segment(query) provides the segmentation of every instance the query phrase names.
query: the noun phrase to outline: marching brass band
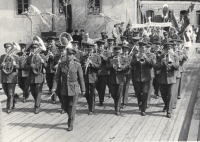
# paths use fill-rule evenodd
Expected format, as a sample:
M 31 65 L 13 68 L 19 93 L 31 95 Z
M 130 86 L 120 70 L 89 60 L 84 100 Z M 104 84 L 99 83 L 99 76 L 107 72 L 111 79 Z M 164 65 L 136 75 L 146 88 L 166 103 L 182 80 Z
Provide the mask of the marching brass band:
M 161 95 L 164 105 L 163 112 L 166 112 L 167 117 L 170 118 L 172 110 L 176 108 L 177 99 L 181 99 L 181 89 L 184 70 L 183 64 L 187 59 L 187 51 L 182 48 L 182 40 L 177 39 L 177 35 L 172 39 L 168 38 L 168 32 L 164 33 L 165 37 L 161 42 L 159 37 L 153 29 L 149 40 L 139 36 L 138 32 L 130 31 L 130 24 L 127 29 L 121 37 L 121 43 L 115 44 L 115 38 L 108 38 L 107 33 L 101 32 L 102 39 L 96 41 L 98 48 L 94 49 L 94 44 L 83 42 L 80 48 L 80 41 L 74 41 L 62 35 L 60 38 L 60 45 L 56 45 L 57 37 L 50 37 L 46 38 L 47 44 L 46 48 L 40 37 L 34 36 L 32 43 L 27 49 L 26 44 L 20 43 L 4 43 L 6 53 L 0 57 L 1 76 L 2 86 L 4 91 L 7 96 L 7 114 L 15 107 L 15 86 L 18 83 L 23 92 L 23 102 L 25 103 L 29 96 L 30 91 L 35 101 L 34 108 L 35 114 L 39 113 L 43 84 L 46 80 L 49 91 L 51 95 L 52 103 L 55 104 L 58 98 L 61 104 L 62 113 L 66 112 L 69 116 L 68 121 L 69 131 L 73 130 L 73 123 L 75 118 L 76 108 L 78 97 L 81 91 L 88 104 L 89 115 L 95 114 L 95 89 L 98 93 L 99 99 L 99 106 L 103 106 L 106 89 L 106 85 L 114 101 L 114 108 L 117 116 L 121 115 L 121 109 L 124 109 L 128 103 L 128 92 L 131 80 L 134 88 L 138 103 L 138 106 L 142 116 L 146 116 L 146 111 L 150 106 L 153 93 L 157 99 Z

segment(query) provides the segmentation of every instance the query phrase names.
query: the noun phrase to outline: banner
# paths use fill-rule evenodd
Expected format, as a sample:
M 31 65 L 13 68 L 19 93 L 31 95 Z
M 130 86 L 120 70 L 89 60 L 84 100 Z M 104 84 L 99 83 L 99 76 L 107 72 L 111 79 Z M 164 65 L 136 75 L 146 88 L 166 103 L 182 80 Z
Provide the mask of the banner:
M 136 28 L 149 27 L 171 27 L 172 25 L 172 23 L 171 22 L 163 23 L 149 22 L 150 23 L 138 24 L 132 24 L 132 28 Z

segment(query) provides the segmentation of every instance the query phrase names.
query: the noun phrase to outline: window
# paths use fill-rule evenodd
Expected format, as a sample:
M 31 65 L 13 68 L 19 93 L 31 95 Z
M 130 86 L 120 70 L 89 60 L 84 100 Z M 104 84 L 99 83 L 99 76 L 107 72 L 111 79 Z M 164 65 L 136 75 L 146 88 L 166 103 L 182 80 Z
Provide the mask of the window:
M 23 13 L 23 12 L 28 10 L 29 4 L 29 0 L 17 0 L 17 14 L 19 14 Z
M 149 22 L 149 17 L 151 17 L 150 20 L 151 20 L 151 22 L 154 17 L 154 11 L 150 10 L 147 10 L 146 12 L 147 22 Z
M 100 11 L 101 13 L 100 4 L 100 0 L 88 0 L 87 7 L 87 14 L 90 15 L 99 15 Z
M 66 2 L 68 6 L 71 4 L 71 0 L 59 0 L 59 14 L 65 14 L 66 8 Z

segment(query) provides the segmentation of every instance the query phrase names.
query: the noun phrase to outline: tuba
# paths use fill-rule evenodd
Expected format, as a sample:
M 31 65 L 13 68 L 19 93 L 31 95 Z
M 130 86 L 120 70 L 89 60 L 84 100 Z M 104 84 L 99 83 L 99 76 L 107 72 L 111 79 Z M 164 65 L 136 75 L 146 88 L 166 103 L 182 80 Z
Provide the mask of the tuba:
M 68 48 L 72 48 L 71 40 L 72 42 L 73 40 L 73 39 L 69 33 L 65 32 L 61 33 L 61 34 L 59 38 L 60 44 L 63 45 L 64 45 Z
M 37 50 L 32 53 L 33 55 L 31 59 L 31 65 L 34 65 L 34 69 L 33 67 L 32 70 L 35 74 L 40 74 L 42 72 L 42 68 L 44 61 L 39 54 L 43 51 L 46 51 L 46 47 L 45 47 L 43 42 L 41 38 L 37 36 L 34 36 L 33 39 L 33 43 L 37 43 L 39 45 L 39 49 L 38 47 Z
M 19 51 L 20 53 L 20 47 L 18 43 L 14 42 L 13 41 L 13 46 L 11 50 L 7 52 L 5 57 L 4 58 L 2 63 L 3 67 L 2 65 L 2 71 L 6 74 L 11 74 L 13 71 L 14 66 L 13 62 L 15 62 L 15 58 L 14 60 L 13 55 L 16 55 Z

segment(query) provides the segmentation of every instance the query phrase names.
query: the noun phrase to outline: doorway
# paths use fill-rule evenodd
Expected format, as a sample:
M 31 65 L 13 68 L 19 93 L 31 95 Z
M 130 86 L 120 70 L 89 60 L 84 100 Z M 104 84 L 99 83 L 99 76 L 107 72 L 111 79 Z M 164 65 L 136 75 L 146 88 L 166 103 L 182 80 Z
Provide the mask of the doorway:
M 186 13 L 186 10 L 182 10 L 181 12 L 180 10 L 180 21 L 182 21 L 182 19 Z
M 196 11 L 196 26 L 200 25 L 200 10 L 198 11 Z
M 147 18 L 151 17 L 151 22 L 154 17 L 154 11 L 152 10 L 147 10 L 146 13 L 147 22 L 149 22 L 149 19 Z

